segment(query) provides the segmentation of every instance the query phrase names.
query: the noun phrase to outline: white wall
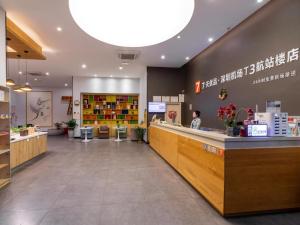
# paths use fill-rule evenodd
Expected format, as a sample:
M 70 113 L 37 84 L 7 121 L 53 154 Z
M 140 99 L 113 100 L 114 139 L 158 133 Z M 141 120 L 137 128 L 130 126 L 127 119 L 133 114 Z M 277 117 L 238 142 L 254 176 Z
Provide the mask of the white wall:
M 140 107 L 139 114 L 139 119 L 140 123 L 142 121 L 146 122 L 148 121 L 144 121 L 144 112 L 147 107 L 147 73 L 145 70 L 145 74 L 142 75 L 140 79 L 140 96 L 139 109 Z
M 144 120 L 144 111 L 147 106 L 147 102 L 146 98 L 147 94 L 147 77 L 146 73 L 138 79 L 129 79 L 107 78 L 91 78 L 73 77 L 73 100 L 80 100 L 80 93 L 89 93 L 126 94 L 139 94 L 139 121 Z M 61 104 L 61 96 L 72 96 L 72 88 L 34 88 L 35 91 L 53 91 L 53 122 L 68 121 L 72 116 L 67 116 L 67 110 L 68 104 Z M 11 94 L 11 107 L 15 107 L 17 119 L 16 121 L 13 121 L 13 126 L 22 125 L 26 123 L 26 94 L 17 93 L 12 91 Z M 74 112 L 80 112 L 80 107 L 73 106 Z
M 68 104 L 62 104 L 61 99 L 62 96 L 72 96 L 72 89 L 70 88 L 35 88 L 32 90 L 37 91 L 52 91 L 53 95 L 53 123 L 65 121 L 67 121 L 72 118 L 72 115 L 67 115 Z M 13 107 L 15 107 L 16 114 L 17 118 L 17 120 L 12 122 L 12 126 L 22 125 L 26 123 L 26 94 L 18 93 L 12 91 L 11 94 L 11 103 L 12 113 L 13 111 Z
M 73 100 L 81 100 L 80 97 L 81 93 L 92 93 L 115 94 L 139 94 L 140 97 L 139 102 L 139 121 L 143 120 L 144 114 L 144 110 L 146 106 L 146 92 L 147 88 L 146 81 L 146 72 L 140 79 L 118 78 L 109 78 L 73 77 Z M 80 118 L 80 106 L 74 106 L 74 115 L 73 115 L 76 119 Z
M 6 15 L 5 11 L 1 8 L 0 9 L 0 85 L 2 86 L 6 86 Z

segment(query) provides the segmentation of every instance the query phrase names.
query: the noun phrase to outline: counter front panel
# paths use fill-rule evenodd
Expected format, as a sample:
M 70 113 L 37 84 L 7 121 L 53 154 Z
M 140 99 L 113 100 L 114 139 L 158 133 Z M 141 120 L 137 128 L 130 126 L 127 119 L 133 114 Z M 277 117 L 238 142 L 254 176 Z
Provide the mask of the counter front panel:
M 149 138 L 150 146 L 175 169 L 217 209 L 222 215 L 227 216 L 237 215 L 270 211 L 287 210 L 300 208 L 300 181 L 299 177 L 300 171 L 300 147 L 294 144 L 299 142 L 299 137 L 278 138 L 274 138 L 275 142 L 285 142 L 274 148 L 273 138 L 268 138 L 265 149 L 261 139 L 252 139 L 246 138 L 247 148 L 235 148 L 238 146 L 243 146 L 241 137 L 237 140 L 217 134 L 215 140 L 213 133 L 209 134 L 205 133 L 191 131 L 187 128 L 182 129 L 168 125 L 159 125 L 151 124 L 149 131 Z M 234 149 L 226 148 L 226 142 L 232 142 L 239 143 Z M 260 143 L 256 144 L 255 140 Z
M 202 142 L 176 134 L 171 131 L 165 130 L 151 125 L 150 132 L 150 146 L 157 152 L 171 165 L 186 179 L 209 200 L 218 211 L 223 212 L 224 185 L 222 185 L 224 178 L 224 159 L 222 155 L 218 154 L 212 154 L 203 148 L 204 144 Z
M 15 140 L 11 142 L 11 155 L 10 159 L 11 165 L 11 169 L 12 169 L 46 152 L 47 150 L 47 133 L 41 133 L 37 134 L 36 132 L 36 134 L 23 137 L 16 137 L 16 139 Z

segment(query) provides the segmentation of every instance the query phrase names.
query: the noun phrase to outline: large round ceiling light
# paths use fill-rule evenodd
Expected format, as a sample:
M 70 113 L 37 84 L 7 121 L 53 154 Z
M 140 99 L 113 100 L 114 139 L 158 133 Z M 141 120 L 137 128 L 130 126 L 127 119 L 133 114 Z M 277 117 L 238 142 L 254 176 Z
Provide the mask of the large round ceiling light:
M 71 14 L 78 26 L 88 34 L 93 37 L 103 42 L 117 46 L 130 47 L 142 47 L 157 44 L 165 41 L 173 37 L 182 31 L 187 25 L 191 19 L 193 14 L 195 5 L 194 0 L 69 0 L 69 6 Z

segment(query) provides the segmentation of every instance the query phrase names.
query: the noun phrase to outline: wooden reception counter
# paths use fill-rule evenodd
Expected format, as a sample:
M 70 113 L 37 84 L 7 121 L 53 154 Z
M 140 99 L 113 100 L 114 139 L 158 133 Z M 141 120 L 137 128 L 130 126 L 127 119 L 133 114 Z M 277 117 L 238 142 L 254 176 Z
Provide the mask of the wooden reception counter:
M 223 134 L 215 132 L 195 130 L 188 128 L 172 126 L 173 125 L 151 124 L 149 131 L 149 138 L 150 146 L 176 170 L 196 189 L 224 216 L 228 216 L 257 213 L 269 211 L 276 211 L 298 209 L 300 208 L 300 137 L 275 137 L 253 138 L 229 137 Z
M 47 150 L 47 132 L 37 132 L 33 134 L 27 136 L 23 136 L 15 135 L 11 137 L 15 139 L 11 141 L 10 161 L 11 167 L 11 169 L 12 169 L 38 156 L 46 152 Z

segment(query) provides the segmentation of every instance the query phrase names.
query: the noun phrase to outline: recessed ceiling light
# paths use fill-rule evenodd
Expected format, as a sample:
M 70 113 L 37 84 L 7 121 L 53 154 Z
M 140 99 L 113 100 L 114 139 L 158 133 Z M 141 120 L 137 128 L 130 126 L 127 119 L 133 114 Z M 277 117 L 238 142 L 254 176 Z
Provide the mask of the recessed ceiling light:
M 22 73 L 22 71 L 17 72 L 19 73 L 20 76 Z
M 119 70 L 123 70 L 123 67 L 121 66 L 120 65 Z
M 66 83 L 63 85 L 66 87 L 69 85 Z
M 165 55 L 161 55 L 161 59 L 163 60 L 167 57 Z
M 94 73 L 94 77 L 97 77 L 99 75 L 95 74 Z
M 57 27 L 56 29 L 59 33 L 60 31 L 61 33 L 62 29 L 61 27 Z
M 110 77 L 113 77 L 113 75 L 110 75 Z
M 37 81 L 39 79 L 35 78 L 34 77 L 34 81 Z
M 141 47 L 153 45 L 166 41 L 182 31 L 187 25 L 191 19 L 195 8 L 195 0 L 157 0 L 153 1 L 145 0 L 138 0 L 124 1 L 120 0 L 108 1 L 103 1 L 69 0 L 69 7 L 72 17 L 80 28 L 93 37 L 103 42 L 118 46 L 129 47 Z M 126 24 L 126 26 L 120 26 L 120 20 L 122 24 Z M 153 16 L 153 12 L 155 12 L 155 16 Z
M 178 34 L 177 39 L 181 39 L 181 36 L 179 35 Z
M 46 72 L 45 75 L 48 76 L 51 74 L 48 72 Z
M 187 56 L 185 59 L 186 61 L 190 60 L 190 57 Z
M 263 0 L 257 0 L 257 3 L 259 3 L 263 2 Z
M 210 42 L 213 42 L 214 39 L 211 37 L 207 40 Z
M 85 64 L 83 64 L 80 66 L 84 69 L 88 66 Z

